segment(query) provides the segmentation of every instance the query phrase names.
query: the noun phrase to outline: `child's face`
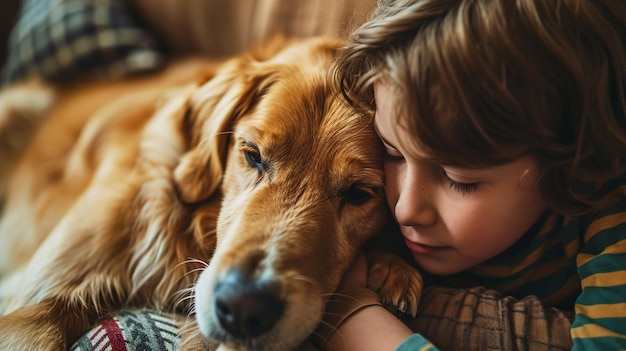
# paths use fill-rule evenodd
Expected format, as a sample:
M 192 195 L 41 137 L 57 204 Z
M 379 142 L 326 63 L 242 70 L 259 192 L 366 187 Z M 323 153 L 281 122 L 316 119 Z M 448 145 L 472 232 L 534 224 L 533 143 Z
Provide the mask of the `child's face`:
M 383 83 L 376 83 L 374 87 L 377 106 L 375 124 L 378 132 L 385 145 L 388 155 L 385 165 L 387 199 L 405 239 L 406 244 L 421 267 L 432 274 L 445 275 L 463 271 L 504 251 L 518 240 L 538 218 L 547 206 L 536 187 L 537 175 L 537 164 L 532 157 L 524 157 L 506 165 L 477 169 L 468 169 L 428 163 L 413 156 L 420 153 L 412 143 L 402 142 L 411 139 L 409 132 L 398 126 L 391 99 L 391 90 Z

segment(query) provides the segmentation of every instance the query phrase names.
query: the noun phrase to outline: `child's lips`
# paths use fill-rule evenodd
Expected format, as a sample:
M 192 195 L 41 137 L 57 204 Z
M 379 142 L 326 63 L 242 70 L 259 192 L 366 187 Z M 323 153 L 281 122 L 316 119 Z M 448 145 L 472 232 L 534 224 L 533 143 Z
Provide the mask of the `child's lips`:
M 441 246 L 432 246 L 418 243 L 408 240 L 410 239 L 405 238 L 405 243 L 408 248 L 412 251 L 419 254 L 431 254 L 445 249 L 447 247 Z

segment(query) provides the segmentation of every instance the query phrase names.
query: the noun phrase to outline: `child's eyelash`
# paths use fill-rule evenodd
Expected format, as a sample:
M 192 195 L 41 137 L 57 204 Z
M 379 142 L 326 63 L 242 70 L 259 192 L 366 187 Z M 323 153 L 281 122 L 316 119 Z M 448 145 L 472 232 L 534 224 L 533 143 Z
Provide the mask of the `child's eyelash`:
M 389 153 L 385 153 L 384 158 L 385 161 L 388 162 L 399 162 L 404 161 L 404 157 L 402 156 L 397 155 L 393 155 Z
M 479 183 L 463 183 L 455 181 L 448 176 L 444 169 L 440 169 L 442 179 L 453 191 L 466 195 L 470 194 L 476 191 L 479 187 Z M 385 162 L 395 163 L 400 162 L 404 162 L 404 157 L 400 155 L 397 155 L 386 152 L 384 158 Z
M 451 189 L 464 195 L 466 195 L 472 193 L 478 189 L 479 183 L 463 183 L 457 182 L 450 178 L 445 172 L 446 171 L 442 171 L 444 181 L 449 185 Z

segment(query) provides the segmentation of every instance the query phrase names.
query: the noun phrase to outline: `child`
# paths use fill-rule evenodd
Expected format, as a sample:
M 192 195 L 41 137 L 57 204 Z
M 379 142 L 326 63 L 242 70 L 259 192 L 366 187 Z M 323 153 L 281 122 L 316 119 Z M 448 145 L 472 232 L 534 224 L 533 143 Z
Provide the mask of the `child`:
M 388 154 L 385 166 L 387 198 L 405 242 L 418 265 L 434 284 L 460 288 L 484 286 L 517 298 L 535 294 L 545 305 L 576 312 L 570 333 L 574 350 L 605 350 L 626 349 L 626 0 L 382 0 L 372 19 L 357 30 L 342 55 L 337 71 L 345 97 L 359 110 L 375 114 L 375 125 Z M 424 337 L 411 331 L 383 308 L 375 305 L 352 312 L 326 344 L 330 350 L 414 350 L 435 348 Z M 365 287 L 366 264 L 360 258 L 344 279 L 340 293 Z

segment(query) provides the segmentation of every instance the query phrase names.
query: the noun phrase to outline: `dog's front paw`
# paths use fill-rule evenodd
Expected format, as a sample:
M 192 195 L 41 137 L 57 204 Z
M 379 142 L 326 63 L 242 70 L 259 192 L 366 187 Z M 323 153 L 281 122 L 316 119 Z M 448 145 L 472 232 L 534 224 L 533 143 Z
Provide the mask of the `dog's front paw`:
M 413 317 L 416 315 L 423 287 L 423 281 L 420 273 L 414 268 L 399 257 L 389 252 L 381 251 L 376 251 L 368 252 L 367 257 L 369 267 L 367 284 L 369 288 L 377 292 L 380 296 L 383 305 L 392 305 L 396 309 L 403 314 L 408 314 Z

